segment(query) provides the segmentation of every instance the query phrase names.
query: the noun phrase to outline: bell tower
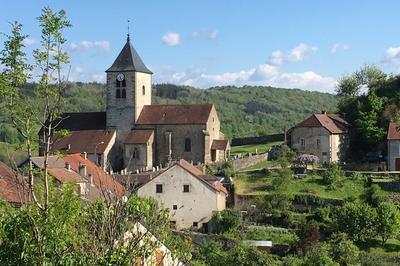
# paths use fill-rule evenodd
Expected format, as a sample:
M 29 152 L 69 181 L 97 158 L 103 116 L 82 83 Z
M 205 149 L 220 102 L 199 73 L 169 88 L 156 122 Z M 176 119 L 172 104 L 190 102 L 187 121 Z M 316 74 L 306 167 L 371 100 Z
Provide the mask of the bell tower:
M 142 110 L 144 105 L 151 105 L 151 85 L 152 73 L 145 65 L 136 51 L 132 46 L 129 34 L 128 33 L 126 43 L 110 68 L 106 69 L 107 82 L 106 87 L 107 91 L 106 110 L 106 125 L 108 129 L 117 129 L 116 141 L 114 149 L 116 150 L 115 155 L 118 157 L 123 155 L 123 143 L 126 137 L 134 126 Z
M 107 118 L 107 128 L 113 128 L 117 129 L 117 140 L 119 133 L 129 133 L 134 126 L 137 119 L 144 105 L 151 105 L 151 83 L 152 73 L 145 65 L 133 47 L 131 43 L 129 34 L 128 34 L 126 43 L 110 68 L 106 70 L 107 78 L 107 108 L 106 112 Z

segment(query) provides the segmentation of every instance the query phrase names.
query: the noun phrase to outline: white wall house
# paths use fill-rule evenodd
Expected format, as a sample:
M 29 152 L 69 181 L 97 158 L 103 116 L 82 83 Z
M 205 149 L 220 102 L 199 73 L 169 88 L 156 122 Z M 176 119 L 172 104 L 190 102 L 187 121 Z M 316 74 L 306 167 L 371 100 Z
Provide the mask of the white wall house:
M 192 228 L 190 227 L 208 229 L 208 223 L 212 216 L 212 211 L 221 211 L 225 209 L 227 191 L 217 179 L 211 175 L 204 175 L 202 171 L 184 160 L 180 160 L 174 164 L 165 171 L 156 176 L 151 180 L 138 189 L 138 195 L 144 197 L 153 197 L 159 202 L 161 206 L 170 210 L 170 222 L 175 225 L 177 229 Z

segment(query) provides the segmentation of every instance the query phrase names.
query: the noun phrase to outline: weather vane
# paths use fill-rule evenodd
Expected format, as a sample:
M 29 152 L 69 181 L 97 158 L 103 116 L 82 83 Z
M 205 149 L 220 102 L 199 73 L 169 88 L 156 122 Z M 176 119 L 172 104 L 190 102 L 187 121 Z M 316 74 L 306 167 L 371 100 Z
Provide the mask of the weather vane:
M 127 31 L 128 29 L 127 34 L 127 38 L 129 42 L 130 38 L 130 21 L 128 18 L 127 23 Z

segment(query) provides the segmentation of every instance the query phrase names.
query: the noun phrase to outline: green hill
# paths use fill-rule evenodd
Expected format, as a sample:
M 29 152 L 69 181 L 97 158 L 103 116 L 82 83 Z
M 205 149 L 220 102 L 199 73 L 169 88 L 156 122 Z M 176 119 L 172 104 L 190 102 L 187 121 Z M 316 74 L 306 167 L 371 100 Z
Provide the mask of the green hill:
M 201 89 L 185 86 L 180 86 L 169 84 L 158 84 L 153 87 L 153 104 L 170 103 L 215 103 L 222 123 L 222 130 L 229 138 L 259 135 L 282 132 L 284 128 L 288 128 L 297 123 L 312 113 L 323 110 L 330 111 L 335 111 L 337 102 L 336 97 L 332 94 L 304 91 L 296 89 L 287 89 L 267 87 L 251 86 L 236 87 L 230 86 Z M 72 112 L 105 111 L 105 85 L 96 83 L 85 83 L 77 82 L 69 84 L 65 93 L 66 101 L 63 107 L 64 111 Z M 19 140 L 15 131 L 5 117 L 0 114 L 0 141 L 15 143 Z M 35 84 L 28 84 L 25 89 L 27 94 L 31 94 Z

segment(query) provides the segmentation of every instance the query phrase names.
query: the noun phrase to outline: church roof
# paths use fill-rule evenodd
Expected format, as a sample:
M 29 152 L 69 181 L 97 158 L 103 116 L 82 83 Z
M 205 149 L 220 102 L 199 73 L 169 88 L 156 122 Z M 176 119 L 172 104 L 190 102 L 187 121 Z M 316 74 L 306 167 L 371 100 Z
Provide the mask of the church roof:
M 70 154 L 87 152 L 88 153 L 94 154 L 95 152 L 99 154 L 103 153 L 113 139 L 115 135 L 116 129 L 110 129 L 106 130 L 102 129 L 97 130 L 86 130 L 70 131 L 68 136 L 62 137 L 55 136 L 52 140 L 51 152 L 59 151 L 65 153 Z
M 144 130 L 136 129 L 138 130 L 133 130 L 129 133 L 124 142 L 126 144 L 146 144 L 149 140 L 153 133 L 153 130 Z
M 148 105 L 144 106 L 142 111 L 139 116 L 136 124 L 150 125 L 173 124 L 203 124 L 207 123 L 211 111 L 214 105 L 210 104 L 189 104 L 187 105 Z
M 80 112 L 78 113 L 63 113 L 61 118 L 60 123 L 57 127 L 57 130 L 63 129 L 67 129 L 71 131 L 85 130 L 102 129 L 106 129 L 106 112 Z
M 131 44 L 129 37 L 128 36 L 127 42 L 110 68 L 105 71 L 108 72 L 112 72 L 133 71 L 147 73 L 152 74 L 152 72 L 147 68 L 138 54 Z

